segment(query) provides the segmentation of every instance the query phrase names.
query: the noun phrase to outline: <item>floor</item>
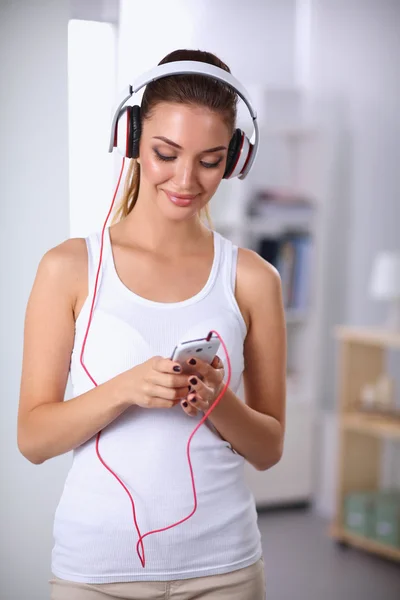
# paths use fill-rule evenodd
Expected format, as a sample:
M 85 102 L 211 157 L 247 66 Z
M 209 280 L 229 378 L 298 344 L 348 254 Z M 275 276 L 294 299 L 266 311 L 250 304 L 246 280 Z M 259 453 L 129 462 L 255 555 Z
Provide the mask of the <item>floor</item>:
M 328 523 L 309 510 L 298 509 L 296 510 L 276 510 L 259 513 L 259 525 L 262 535 L 267 581 L 267 600 L 400 600 L 400 563 L 395 563 L 352 548 L 341 548 L 327 535 Z

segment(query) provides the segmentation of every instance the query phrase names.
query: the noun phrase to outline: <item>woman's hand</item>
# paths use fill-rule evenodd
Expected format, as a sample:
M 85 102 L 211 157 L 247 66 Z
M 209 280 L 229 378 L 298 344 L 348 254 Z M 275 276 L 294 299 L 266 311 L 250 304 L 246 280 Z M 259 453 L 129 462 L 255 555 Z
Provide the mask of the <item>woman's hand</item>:
M 224 371 L 223 364 L 220 358 L 216 356 L 210 365 L 202 360 L 192 358 L 186 362 L 193 369 L 193 375 L 189 377 L 190 391 L 186 398 L 181 403 L 184 411 L 190 416 L 196 415 L 198 411 L 206 412 L 215 401 L 224 387 Z
M 131 405 L 136 405 L 146 408 L 171 408 L 187 397 L 189 386 L 188 380 L 190 375 L 182 373 L 182 368 L 179 363 L 175 362 L 170 359 L 159 356 L 155 356 L 145 362 L 138 365 L 126 371 L 117 377 L 120 395 Z

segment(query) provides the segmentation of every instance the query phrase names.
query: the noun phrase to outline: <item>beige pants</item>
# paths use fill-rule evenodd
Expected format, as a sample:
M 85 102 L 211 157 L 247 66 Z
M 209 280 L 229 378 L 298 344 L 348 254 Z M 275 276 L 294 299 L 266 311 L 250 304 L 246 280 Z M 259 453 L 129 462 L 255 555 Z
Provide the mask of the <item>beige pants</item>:
M 265 581 L 264 562 L 262 558 L 253 565 L 225 574 L 165 582 L 139 582 L 125 583 L 91 584 L 76 583 L 56 578 L 50 580 L 51 590 L 51 600 L 109 600 L 113 599 L 128 600 L 265 600 Z

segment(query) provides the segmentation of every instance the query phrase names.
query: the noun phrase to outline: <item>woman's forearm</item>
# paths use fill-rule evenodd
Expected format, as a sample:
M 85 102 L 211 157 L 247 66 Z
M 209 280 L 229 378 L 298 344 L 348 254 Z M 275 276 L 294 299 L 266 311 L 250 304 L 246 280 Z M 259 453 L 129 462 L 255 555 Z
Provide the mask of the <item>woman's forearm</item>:
M 40 405 L 30 411 L 19 424 L 18 431 L 18 445 L 22 454 L 34 464 L 40 464 L 48 459 L 65 453 L 79 446 L 91 438 L 110 423 L 127 409 L 129 405 L 125 398 L 121 397 L 112 379 L 85 393 L 65 402 L 54 402 Z
M 280 460 L 283 450 L 283 429 L 278 420 L 273 417 L 254 410 L 243 402 L 229 388 L 210 414 L 208 418 L 224 439 L 230 443 L 233 448 L 258 470 L 267 470 Z

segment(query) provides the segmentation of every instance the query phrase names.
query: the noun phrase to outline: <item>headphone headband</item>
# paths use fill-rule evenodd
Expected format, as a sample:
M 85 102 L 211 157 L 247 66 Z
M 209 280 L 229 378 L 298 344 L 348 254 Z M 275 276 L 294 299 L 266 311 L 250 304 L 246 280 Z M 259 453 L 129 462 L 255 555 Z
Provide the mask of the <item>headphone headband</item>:
M 257 115 L 254 109 L 248 93 L 242 84 L 231 74 L 225 70 L 205 62 L 197 61 L 176 61 L 159 65 L 137 78 L 133 85 L 129 85 L 122 91 L 120 101 L 116 108 L 112 121 L 111 132 L 109 147 L 109 152 L 112 152 L 114 145 L 114 134 L 118 116 L 122 107 L 131 96 L 149 83 L 168 76 L 182 74 L 200 74 L 214 78 L 227 84 L 236 92 L 246 105 L 252 118 L 254 130 L 253 134 L 254 136 L 253 148 L 241 178 L 245 177 L 249 171 L 256 157 L 259 143 L 259 132 L 257 120 Z

